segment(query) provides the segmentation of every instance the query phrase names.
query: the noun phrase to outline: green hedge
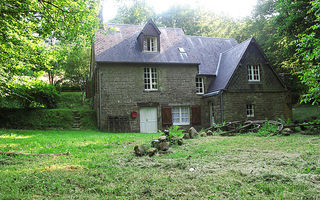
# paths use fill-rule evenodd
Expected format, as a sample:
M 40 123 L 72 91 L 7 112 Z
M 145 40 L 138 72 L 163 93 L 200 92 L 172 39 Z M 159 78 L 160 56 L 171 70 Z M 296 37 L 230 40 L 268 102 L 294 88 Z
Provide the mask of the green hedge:
M 73 121 L 74 121 L 73 114 L 71 109 L 0 109 L 0 127 L 10 129 L 72 129 Z M 81 129 L 97 129 L 95 124 L 96 120 L 95 112 L 91 110 L 84 110 L 79 112 L 81 116 L 81 122 L 82 124 Z

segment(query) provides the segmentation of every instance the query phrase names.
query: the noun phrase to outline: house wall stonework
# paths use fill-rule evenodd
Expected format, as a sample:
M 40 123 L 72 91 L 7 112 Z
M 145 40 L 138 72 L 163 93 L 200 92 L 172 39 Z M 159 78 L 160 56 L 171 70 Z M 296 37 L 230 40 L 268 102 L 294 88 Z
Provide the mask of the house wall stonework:
M 223 95 L 224 120 L 225 121 L 248 120 L 257 119 L 261 120 L 262 119 L 276 119 L 281 118 L 285 120 L 292 117 L 290 98 L 287 92 L 241 92 L 243 93 L 237 92 L 224 92 Z M 250 104 L 254 105 L 254 117 L 246 117 L 246 105 Z
M 158 113 L 158 130 L 166 127 L 162 127 L 161 110 L 161 106 L 174 106 L 178 105 L 185 106 L 190 106 L 190 124 L 192 115 L 191 110 L 191 106 L 196 105 L 200 105 L 202 96 L 196 95 L 195 78 L 198 70 L 196 65 L 168 65 L 146 64 L 99 64 L 99 74 L 102 79 L 101 92 L 101 120 L 100 129 L 104 130 L 108 130 L 108 117 L 129 117 L 129 131 L 136 132 L 140 132 L 140 120 L 139 111 L 140 107 L 146 106 L 157 107 Z M 152 67 L 156 68 L 158 77 L 158 91 L 144 91 L 144 67 Z M 135 119 L 130 116 L 132 112 L 137 112 L 137 118 Z M 97 93 L 94 99 L 99 99 L 99 93 Z

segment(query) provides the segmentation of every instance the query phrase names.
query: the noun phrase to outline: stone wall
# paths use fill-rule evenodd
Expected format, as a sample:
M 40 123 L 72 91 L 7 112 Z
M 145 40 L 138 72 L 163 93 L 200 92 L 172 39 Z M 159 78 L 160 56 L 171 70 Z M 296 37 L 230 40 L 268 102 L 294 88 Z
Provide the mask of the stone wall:
M 190 123 L 192 118 L 191 107 L 193 105 L 200 105 L 201 96 L 196 94 L 195 79 L 198 70 L 196 65 L 173 65 L 139 64 L 104 64 L 99 67 L 99 74 L 102 81 L 101 90 L 102 88 L 101 99 L 101 122 L 100 127 L 103 131 L 107 129 L 107 120 L 109 116 L 129 117 L 129 127 L 131 132 L 140 132 L 139 110 L 140 106 L 150 106 L 158 108 L 158 129 L 162 129 L 161 108 L 163 106 L 190 106 Z M 156 67 L 158 78 L 158 91 L 144 91 L 144 67 Z M 131 112 L 137 112 L 137 118 L 135 119 L 131 117 Z M 97 93 L 94 98 L 99 100 L 99 93 Z M 96 104 L 98 111 L 99 109 L 99 104 Z
M 292 117 L 290 98 L 287 92 L 241 92 L 243 93 L 235 92 L 224 92 L 223 97 L 224 121 L 249 120 L 258 119 L 276 119 L 281 118 L 285 120 Z M 254 117 L 247 117 L 246 110 L 246 104 L 254 104 Z

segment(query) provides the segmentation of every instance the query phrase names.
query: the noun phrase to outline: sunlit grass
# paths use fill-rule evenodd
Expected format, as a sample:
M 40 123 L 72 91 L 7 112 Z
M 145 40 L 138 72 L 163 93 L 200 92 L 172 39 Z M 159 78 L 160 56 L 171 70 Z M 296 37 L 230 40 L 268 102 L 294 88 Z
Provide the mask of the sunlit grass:
M 133 149 L 136 144 L 148 143 L 152 140 L 158 138 L 160 134 L 120 133 L 107 133 L 95 131 L 36 131 L 14 130 L 10 131 L 2 130 L 0 134 L 0 151 L 11 152 L 42 153 L 61 153 L 70 152 L 70 155 L 54 156 L 12 156 L 0 155 L 0 182 L 6 184 L 0 184 L 0 199 L 315 199 L 320 198 L 318 187 L 320 179 L 320 136 L 294 135 L 287 137 L 280 136 L 270 137 L 256 137 L 247 135 L 232 137 L 222 137 L 218 136 L 186 140 L 184 145 L 171 147 L 171 153 L 152 157 L 135 157 Z M 11 139 L 9 135 L 14 135 L 20 139 Z

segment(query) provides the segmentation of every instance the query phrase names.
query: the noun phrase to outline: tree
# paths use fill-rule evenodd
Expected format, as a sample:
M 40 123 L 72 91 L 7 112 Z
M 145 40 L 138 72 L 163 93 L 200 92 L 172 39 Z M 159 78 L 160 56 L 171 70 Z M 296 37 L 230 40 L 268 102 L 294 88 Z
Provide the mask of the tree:
M 80 0 L 48 1 L 49 0 L 2 0 L 0 3 L 0 94 L 2 96 L 11 94 L 7 83 L 15 76 L 37 76 L 38 72 L 45 70 L 48 65 L 49 55 L 46 41 L 53 38 L 63 43 L 71 43 L 75 44 L 79 43 L 80 35 L 85 35 L 88 41 L 93 41 L 94 33 L 98 27 L 99 21 L 97 17 L 99 8 L 99 1 L 93 0 L 84 1 Z
M 89 72 L 90 66 L 90 48 L 86 47 L 85 45 L 81 46 L 74 46 L 71 50 L 71 51 L 68 55 L 68 56 L 64 71 L 65 71 L 64 77 L 65 79 L 70 81 L 71 83 L 79 86 L 82 93 L 82 102 L 84 102 L 84 93 L 87 79 L 88 79 Z
M 131 1 L 132 5 L 128 5 L 129 1 L 127 1 L 120 6 L 118 12 L 118 13 L 115 18 L 111 20 L 113 23 L 132 24 L 141 25 L 153 17 L 155 14 L 153 10 L 150 6 L 148 6 L 145 0 L 133 0 Z
M 302 58 L 303 64 L 303 68 L 299 72 L 299 76 L 302 82 L 306 85 L 308 89 L 302 97 L 304 102 L 311 102 L 314 104 L 318 104 L 320 101 L 320 3 L 318 0 L 314 0 L 311 4 L 312 6 L 309 11 L 309 13 L 314 15 L 316 19 L 314 20 L 314 24 L 308 28 L 308 34 L 299 34 L 300 38 L 297 42 L 298 47 L 297 52 Z

